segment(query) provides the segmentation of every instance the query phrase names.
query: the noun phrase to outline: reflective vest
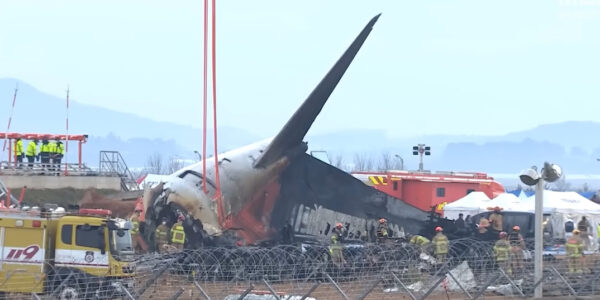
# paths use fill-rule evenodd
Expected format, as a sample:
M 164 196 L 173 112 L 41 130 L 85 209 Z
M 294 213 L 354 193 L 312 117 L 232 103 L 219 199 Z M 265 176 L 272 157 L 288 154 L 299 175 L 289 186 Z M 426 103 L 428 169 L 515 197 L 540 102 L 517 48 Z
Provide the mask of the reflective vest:
M 495 244 L 493 249 L 494 249 L 495 256 L 497 261 L 507 261 L 509 257 L 510 247 L 510 245 L 508 241 L 504 239 L 499 239 Z
M 156 228 L 156 239 L 157 243 L 166 243 L 167 241 L 167 231 L 168 229 L 166 225 L 162 224 Z
M 26 151 L 26 156 L 36 156 L 37 154 L 37 144 L 32 141 L 31 140 L 28 144 Z
M 430 240 L 424 237 L 419 235 L 415 235 L 410 239 L 410 243 L 420 246 L 423 246 L 430 243 Z
M 178 224 L 176 224 L 172 227 L 171 232 L 171 242 L 173 243 L 180 244 L 184 244 L 185 242 L 185 233 L 182 225 Z
M 55 142 L 51 142 L 47 145 L 49 145 L 48 152 L 51 152 L 49 153 L 53 154 L 57 152 L 57 144 Z
M 14 152 L 16 156 L 21 156 L 23 153 L 23 144 L 22 140 L 17 140 L 15 143 L 15 145 Z
M 377 230 L 377 237 L 382 238 L 386 238 L 388 237 L 388 233 L 387 228 L 386 226 L 379 226 Z
M 580 238 L 575 236 L 570 238 L 569 238 L 566 245 L 566 252 L 569 257 L 573 257 L 577 258 L 582 256 L 582 252 L 583 244 Z
M 136 217 L 132 217 L 131 216 L 130 221 L 132 224 L 132 228 L 130 232 L 133 236 L 134 235 L 139 233 L 139 225 L 138 218 Z
M 55 153 L 59 154 L 64 155 L 64 144 L 60 143 L 61 144 L 56 144 L 56 149 Z
M 50 146 L 50 144 L 46 143 L 47 144 L 42 144 L 40 147 L 40 153 L 49 153 L 51 149 Z
M 435 247 L 434 252 L 436 254 L 447 254 L 448 252 L 448 243 L 449 243 L 447 238 L 444 234 L 440 233 L 438 233 L 434 236 L 433 241 L 433 243 Z

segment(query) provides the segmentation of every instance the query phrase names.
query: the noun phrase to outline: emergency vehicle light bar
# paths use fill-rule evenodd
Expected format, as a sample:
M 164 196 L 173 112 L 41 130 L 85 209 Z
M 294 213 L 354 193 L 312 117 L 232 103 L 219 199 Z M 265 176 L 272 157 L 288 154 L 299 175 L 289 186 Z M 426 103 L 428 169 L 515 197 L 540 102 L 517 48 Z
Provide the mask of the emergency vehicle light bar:
M 81 215 L 100 216 L 110 216 L 112 215 L 112 211 L 107 209 L 95 209 L 83 208 L 79 210 L 79 214 Z

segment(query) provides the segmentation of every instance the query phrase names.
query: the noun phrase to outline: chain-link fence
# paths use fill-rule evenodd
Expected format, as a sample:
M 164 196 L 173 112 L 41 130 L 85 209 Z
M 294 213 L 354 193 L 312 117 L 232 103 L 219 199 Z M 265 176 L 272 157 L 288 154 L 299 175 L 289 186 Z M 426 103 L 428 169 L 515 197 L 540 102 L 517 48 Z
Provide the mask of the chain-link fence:
M 492 242 L 466 239 L 451 241 L 448 256 L 433 257 L 431 246 L 419 247 L 399 241 L 382 244 L 344 245 L 343 250 L 321 245 L 279 246 L 268 248 L 249 247 L 231 248 L 209 248 L 160 254 L 148 254 L 136 257 L 133 277 L 113 278 L 98 273 L 94 276 L 86 275 L 76 269 L 56 266 L 49 262 L 45 264 L 45 276 L 40 276 L 40 266 L 28 270 L 24 269 L 2 270 L 0 289 L 8 292 L 4 296 L 9 299 L 33 298 L 46 299 L 236 299 L 476 299 L 485 296 L 524 297 L 531 296 L 536 285 L 533 276 L 533 263 L 529 251 L 521 251 L 517 248 L 512 249 L 508 261 L 496 261 Z M 543 280 L 545 296 L 600 296 L 600 269 L 595 253 L 579 257 L 566 257 L 562 255 L 545 255 Z M 36 294 L 23 293 L 35 285 L 41 288 Z

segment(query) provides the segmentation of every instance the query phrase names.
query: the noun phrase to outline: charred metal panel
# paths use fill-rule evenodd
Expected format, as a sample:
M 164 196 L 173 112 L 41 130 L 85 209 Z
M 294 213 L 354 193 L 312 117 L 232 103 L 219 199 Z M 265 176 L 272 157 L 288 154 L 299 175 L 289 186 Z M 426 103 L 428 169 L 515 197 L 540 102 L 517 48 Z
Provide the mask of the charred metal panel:
M 372 219 L 386 218 L 392 223 L 402 227 L 406 233 L 417 233 L 421 231 L 428 217 L 428 214 L 384 193 L 378 191 L 366 185 L 349 174 L 317 159 L 305 153 L 293 161 L 280 177 L 281 188 L 279 196 L 271 218 L 271 228 L 280 228 L 291 222 L 293 208 L 300 204 L 310 207 L 322 207 L 334 211 L 365 219 Z M 331 223 L 337 220 L 330 220 Z

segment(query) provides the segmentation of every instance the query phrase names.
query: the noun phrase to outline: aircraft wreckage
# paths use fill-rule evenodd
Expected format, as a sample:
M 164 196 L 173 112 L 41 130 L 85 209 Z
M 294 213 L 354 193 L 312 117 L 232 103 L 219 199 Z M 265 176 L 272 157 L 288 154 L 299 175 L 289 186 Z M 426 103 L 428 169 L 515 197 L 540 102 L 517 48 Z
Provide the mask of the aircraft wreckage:
M 275 137 L 217 155 L 221 197 L 217 194 L 214 157 L 206 159 L 206 174 L 202 172 L 202 162 L 184 168 L 170 175 L 168 180 L 145 192 L 144 198 L 145 224 L 142 230 L 149 245 L 154 245 L 154 233 L 157 225 L 166 220 L 168 226 L 172 226 L 179 218 L 183 218 L 187 248 L 197 248 L 207 244 L 257 244 L 272 241 L 289 239 L 290 233 L 316 237 L 326 237 L 332 223 L 342 221 L 356 239 L 374 235 L 376 219 L 387 218 L 393 231 L 416 233 L 421 231 L 428 214 L 399 200 L 367 186 L 349 174 L 306 154 L 308 144 L 302 140 L 371 31 L 379 16 L 378 14 L 370 21 Z M 206 184 L 206 193 L 202 187 Z

